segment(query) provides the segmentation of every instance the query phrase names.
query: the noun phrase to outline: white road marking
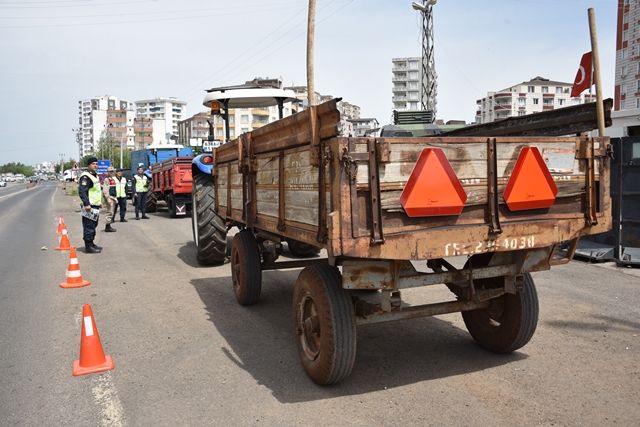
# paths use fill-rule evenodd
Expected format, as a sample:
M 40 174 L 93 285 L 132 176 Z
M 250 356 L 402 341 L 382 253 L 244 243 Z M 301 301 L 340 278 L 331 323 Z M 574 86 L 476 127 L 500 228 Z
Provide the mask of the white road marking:
M 113 383 L 111 373 L 107 372 L 96 376 L 92 379 L 92 393 L 94 401 L 100 408 L 101 414 L 101 425 L 111 427 L 122 426 L 126 425 L 125 420 L 123 407 L 118 395 L 117 391 Z
M 37 187 L 29 187 L 31 188 L 26 188 L 6 195 L 0 196 L 0 200 L 1 199 L 7 198 L 13 196 L 17 194 L 20 194 L 24 192 L 32 189 Z

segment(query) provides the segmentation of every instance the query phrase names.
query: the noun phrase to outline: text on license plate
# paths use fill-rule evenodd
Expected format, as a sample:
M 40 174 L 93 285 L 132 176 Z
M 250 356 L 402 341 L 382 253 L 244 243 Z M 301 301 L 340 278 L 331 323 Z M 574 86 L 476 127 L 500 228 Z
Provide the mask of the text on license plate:
M 535 247 L 535 236 L 531 235 L 530 236 L 516 237 L 509 238 L 509 237 L 492 240 L 483 241 L 475 243 L 447 243 L 445 246 L 445 256 L 452 256 L 469 255 L 481 253 L 492 252 L 500 250 L 515 250 L 531 248 Z

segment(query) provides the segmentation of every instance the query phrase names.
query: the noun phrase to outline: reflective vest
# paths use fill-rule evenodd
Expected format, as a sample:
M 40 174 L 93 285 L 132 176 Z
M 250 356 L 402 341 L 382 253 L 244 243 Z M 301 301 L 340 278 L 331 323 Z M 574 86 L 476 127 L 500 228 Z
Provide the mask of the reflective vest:
M 99 178 L 87 172 L 82 172 L 80 179 L 84 176 L 88 177 L 92 181 L 93 185 L 88 191 L 89 204 L 98 206 L 101 205 L 102 201 L 101 187 L 100 186 Z
M 144 175 L 141 176 L 137 175 L 135 176 L 136 182 L 136 184 L 135 189 L 137 193 L 143 193 L 147 191 L 147 186 L 148 178 Z
M 127 180 L 124 176 L 119 179 L 115 178 L 116 180 L 116 197 L 121 198 L 127 197 L 126 196 L 126 188 Z

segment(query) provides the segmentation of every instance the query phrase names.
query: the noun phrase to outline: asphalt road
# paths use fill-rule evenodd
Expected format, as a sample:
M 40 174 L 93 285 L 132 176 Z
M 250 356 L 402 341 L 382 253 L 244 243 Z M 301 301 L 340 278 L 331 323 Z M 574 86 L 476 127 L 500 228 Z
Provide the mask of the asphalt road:
M 297 359 L 291 320 L 292 285 L 299 271 L 265 272 L 261 303 L 249 308 L 236 305 L 231 289 L 229 265 L 204 269 L 196 265 L 189 219 L 170 219 L 165 211 L 151 215 L 151 220 L 116 223 L 117 233 L 98 232 L 98 244 L 105 246 L 102 255 L 79 254 L 82 275 L 93 282 L 90 287 L 68 290 L 57 287 L 65 276 L 68 254 L 56 252 L 56 216 L 64 214 L 72 244 L 81 245 L 81 229 L 76 199 L 66 195 L 54 184 L 46 184 L 0 200 L 0 379 L 0 424 L 7 425 L 534 425 L 637 425 L 640 413 L 640 276 L 639 271 L 577 262 L 535 275 L 541 308 L 537 334 L 523 350 L 507 356 L 491 354 L 474 345 L 458 314 L 358 328 L 358 356 L 352 376 L 337 386 L 320 388 L 307 379 Z M 71 376 L 71 362 L 78 358 L 81 308 L 86 301 L 92 305 L 105 351 L 113 357 L 117 368 L 105 374 L 76 377 Z M 404 294 L 409 302 L 433 298 L 448 298 L 447 291 L 420 289 Z

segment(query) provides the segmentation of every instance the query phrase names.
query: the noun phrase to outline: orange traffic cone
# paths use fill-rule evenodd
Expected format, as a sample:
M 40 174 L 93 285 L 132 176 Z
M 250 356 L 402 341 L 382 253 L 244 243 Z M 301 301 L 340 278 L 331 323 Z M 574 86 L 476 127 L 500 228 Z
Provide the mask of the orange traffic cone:
M 60 235 L 62 234 L 62 230 L 65 229 L 66 229 L 66 224 L 65 226 L 64 220 L 62 216 L 60 216 L 58 221 L 57 230 L 57 234 Z
M 58 285 L 62 288 L 75 288 L 87 286 L 91 284 L 91 282 L 87 280 L 84 280 L 81 274 L 78 260 L 76 250 L 74 247 L 71 247 L 69 255 L 69 263 L 68 268 L 66 274 L 66 281 Z
M 86 304 L 83 307 L 83 314 L 81 334 L 80 353 L 79 360 L 74 361 L 72 373 L 75 376 L 101 372 L 113 369 L 115 366 L 111 357 L 107 355 L 105 355 L 101 344 L 97 328 L 95 323 L 90 305 Z
M 59 245 L 56 249 L 57 250 L 62 250 L 60 251 L 66 250 L 70 250 L 71 248 L 70 242 L 68 236 L 68 232 L 66 228 L 62 230 Z

